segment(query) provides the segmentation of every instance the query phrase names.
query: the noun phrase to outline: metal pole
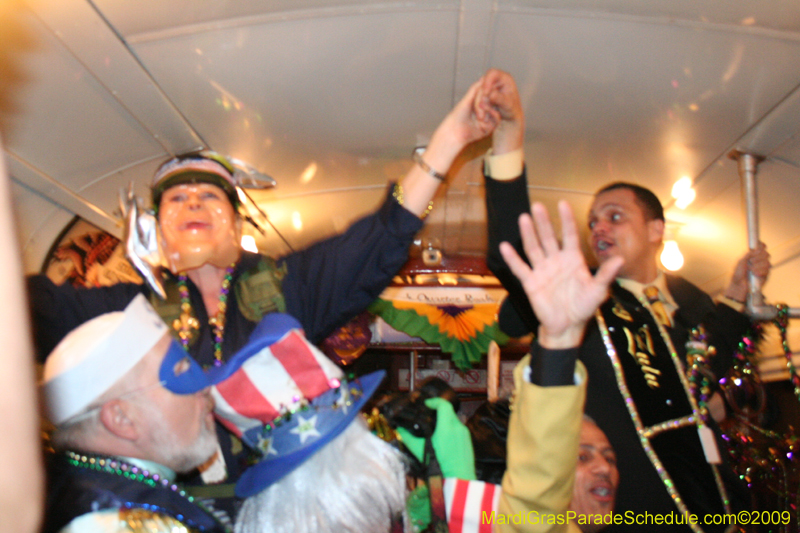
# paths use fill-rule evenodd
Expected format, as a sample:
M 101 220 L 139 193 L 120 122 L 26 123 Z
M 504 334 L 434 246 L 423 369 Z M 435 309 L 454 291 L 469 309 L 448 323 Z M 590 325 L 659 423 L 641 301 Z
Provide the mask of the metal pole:
M 758 165 L 763 161 L 763 157 L 734 150 L 729 153 L 729 157 L 737 161 L 741 182 L 743 199 L 745 204 L 748 239 L 748 246 L 751 251 L 759 245 L 759 226 L 758 203 L 756 177 Z M 752 272 L 748 272 L 748 289 L 746 309 L 748 314 L 755 320 L 771 320 L 777 317 L 777 306 L 765 305 L 760 280 Z M 800 318 L 800 308 L 788 308 L 788 316 L 792 318 Z
M 740 153 L 738 159 L 738 165 L 746 211 L 746 218 L 748 238 L 748 246 L 751 251 L 757 247 L 760 239 L 759 234 L 759 224 L 758 201 L 756 178 L 758 165 L 763 159 L 752 154 Z M 760 281 L 754 273 L 748 271 L 748 284 L 749 288 L 747 298 L 748 307 L 761 307 L 764 302 Z

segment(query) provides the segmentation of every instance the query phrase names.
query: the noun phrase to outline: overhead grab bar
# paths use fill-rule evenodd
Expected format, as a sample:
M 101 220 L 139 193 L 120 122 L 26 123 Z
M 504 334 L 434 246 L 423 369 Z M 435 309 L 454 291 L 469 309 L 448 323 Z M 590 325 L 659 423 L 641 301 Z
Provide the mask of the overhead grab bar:
M 765 159 L 760 156 L 734 150 L 729 153 L 729 157 L 737 161 L 739 174 L 741 179 L 742 196 L 745 204 L 748 239 L 748 247 L 751 251 L 759 245 L 759 224 L 757 186 L 756 181 L 757 167 Z M 761 282 L 755 274 L 748 272 L 748 290 L 746 306 L 746 313 L 755 320 L 774 320 L 778 314 L 778 306 L 765 304 L 761 287 Z M 790 318 L 800 318 L 800 308 L 792 307 L 787 309 L 787 313 Z

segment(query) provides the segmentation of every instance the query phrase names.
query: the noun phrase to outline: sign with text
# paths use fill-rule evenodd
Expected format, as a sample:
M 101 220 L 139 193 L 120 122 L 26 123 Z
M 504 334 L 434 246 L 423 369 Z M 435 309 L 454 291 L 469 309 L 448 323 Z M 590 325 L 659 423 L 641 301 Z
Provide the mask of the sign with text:
M 380 298 L 396 302 L 403 302 L 425 304 L 435 306 L 446 306 L 469 307 L 480 305 L 499 305 L 508 292 L 501 288 L 463 287 L 453 286 L 451 287 L 389 287 L 383 291 Z
M 415 372 L 415 384 L 418 386 L 420 382 L 427 378 L 434 376 L 439 378 L 446 382 L 455 390 L 461 392 L 485 392 L 487 380 L 487 370 L 476 369 L 459 372 L 454 369 L 449 369 L 445 370 L 439 369 L 420 369 Z M 401 368 L 398 372 L 398 388 L 401 390 L 409 390 L 409 380 L 410 370 Z

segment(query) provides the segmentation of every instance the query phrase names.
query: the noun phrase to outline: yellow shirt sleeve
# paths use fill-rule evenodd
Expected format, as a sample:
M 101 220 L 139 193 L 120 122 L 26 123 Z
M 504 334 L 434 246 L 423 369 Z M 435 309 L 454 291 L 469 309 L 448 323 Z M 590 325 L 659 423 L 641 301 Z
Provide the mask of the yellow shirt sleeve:
M 521 147 L 520 149 L 500 155 L 494 155 L 491 150 L 488 152 L 484 162 L 486 175 L 494 180 L 505 181 L 519 177 L 522 173 L 524 161 L 524 152 Z
M 514 370 L 515 391 L 509 427 L 507 446 L 507 469 L 502 482 L 502 492 L 495 521 L 495 533 L 523 532 L 532 533 L 562 533 L 578 531 L 575 521 L 566 522 L 566 516 L 572 497 L 579 446 L 580 429 L 585 397 L 586 371 L 581 362 L 575 364 L 579 385 L 542 387 L 526 382 L 523 376 L 524 370 L 530 363 L 530 356 L 526 356 Z

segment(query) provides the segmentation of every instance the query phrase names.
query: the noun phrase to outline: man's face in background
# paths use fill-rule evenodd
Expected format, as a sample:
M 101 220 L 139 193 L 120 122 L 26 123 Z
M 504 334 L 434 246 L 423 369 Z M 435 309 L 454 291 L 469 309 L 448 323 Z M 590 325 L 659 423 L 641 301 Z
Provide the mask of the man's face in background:
M 603 515 L 613 512 L 616 492 L 619 481 L 619 473 L 617 469 L 616 455 L 604 433 L 596 424 L 584 418 L 581 428 L 578 460 L 577 464 L 574 489 L 570 509 L 580 515 Z M 578 525 L 584 533 L 592 533 L 603 528 L 603 524 L 595 524 Z

